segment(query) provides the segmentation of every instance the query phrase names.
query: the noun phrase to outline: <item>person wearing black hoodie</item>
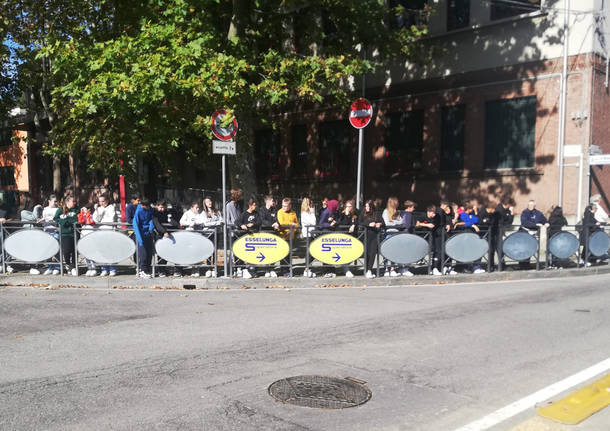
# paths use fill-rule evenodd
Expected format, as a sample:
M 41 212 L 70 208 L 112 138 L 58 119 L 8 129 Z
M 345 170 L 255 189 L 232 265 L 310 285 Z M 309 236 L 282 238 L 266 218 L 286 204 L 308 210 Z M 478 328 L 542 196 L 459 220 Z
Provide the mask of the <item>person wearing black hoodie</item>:
M 563 226 L 566 226 L 568 223 L 566 219 L 563 214 L 562 207 L 558 206 L 553 209 L 548 219 L 549 225 L 547 232 L 547 252 L 550 256 L 549 265 L 549 269 L 556 268 L 557 261 L 559 260 L 550 254 L 548 244 L 554 235 L 561 231 Z
M 247 202 L 248 207 L 247 210 L 240 214 L 234 224 L 243 231 L 243 234 L 251 233 L 259 230 L 262 224 L 261 218 L 257 210 L 257 203 L 253 196 Z M 252 267 L 243 269 L 242 273 L 242 277 L 247 279 L 252 278 L 252 274 L 249 271 L 249 269 L 253 270 L 255 268 Z M 242 261 L 236 259 L 236 264 L 242 263 Z
M 584 213 L 582 230 L 580 234 L 580 241 L 582 248 L 580 263 L 590 267 L 597 259 L 591 255 L 590 250 L 587 254 L 587 244 L 591 235 L 596 231 L 600 230 L 601 223 L 595 219 L 595 213 L 598 207 L 594 204 L 589 204 L 586 208 Z
M 372 272 L 372 268 L 375 262 L 375 259 L 378 253 L 379 242 L 378 239 L 379 229 L 384 225 L 383 220 L 377 211 L 372 200 L 367 200 L 364 205 L 363 210 L 360 215 L 357 223 L 366 230 L 366 278 L 374 278 L 375 276 Z

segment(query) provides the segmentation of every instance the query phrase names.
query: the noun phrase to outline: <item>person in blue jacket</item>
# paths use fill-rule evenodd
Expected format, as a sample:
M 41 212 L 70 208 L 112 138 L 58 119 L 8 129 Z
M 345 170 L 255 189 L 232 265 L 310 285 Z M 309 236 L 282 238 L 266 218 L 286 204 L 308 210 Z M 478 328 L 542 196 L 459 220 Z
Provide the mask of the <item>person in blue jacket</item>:
M 521 215 L 521 224 L 524 229 L 531 233 L 536 233 L 531 231 L 536 231 L 542 226 L 548 226 L 548 222 L 546 218 L 540 211 L 536 209 L 536 203 L 533 199 L 528 202 L 528 207 L 524 210 Z
M 155 222 L 154 214 L 148 199 L 142 198 L 135 211 L 132 223 L 138 248 L 138 264 L 139 268 L 138 273 L 139 277 L 147 278 L 151 278 L 151 263 L 154 250 L 153 239 L 153 231 L 161 229 L 160 224 Z M 170 235 L 164 229 L 160 232 L 167 237 Z

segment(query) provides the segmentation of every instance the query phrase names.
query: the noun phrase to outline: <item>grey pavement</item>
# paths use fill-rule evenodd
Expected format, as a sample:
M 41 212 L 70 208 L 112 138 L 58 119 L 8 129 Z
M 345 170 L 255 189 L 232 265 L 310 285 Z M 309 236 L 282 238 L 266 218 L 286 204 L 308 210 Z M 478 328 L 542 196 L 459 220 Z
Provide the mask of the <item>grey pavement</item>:
M 400 281 L 351 279 L 349 288 L 343 280 L 281 279 L 294 285 L 272 288 L 268 280 L 250 280 L 246 289 L 241 280 L 199 280 L 211 284 L 192 291 L 168 289 L 152 284 L 140 288 L 120 289 L 121 277 L 96 288 L 93 279 L 67 277 L 49 286 L 14 287 L 22 276 L 3 277 L 0 293 L 0 430 L 452 430 L 469 423 L 538 390 L 610 357 L 610 291 L 604 266 L 571 274 L 551 271 L 489 274 L 482 278 L 464 275 L 458 284 L 446 278 L 436 284 L 388 285 Z M 366 381 L 373 394 L 371 400 L 362 406 L 341 410 L 312 409 L 279 403 L 267 394 L 268 385 L 281 378 L 306 374 L 351 377 Z M 610 412 L 604 410 L 572 430 L 608 430 Z M 494 427 L 499 430 L 516 428 L 536 415 L 532 408 Z M 34 277 L 30 284 L 46 284 L 42 278 Z M 517 274 L 531 279 L 505 280 Z M 424 278 L 409 283 L 424 283 Z

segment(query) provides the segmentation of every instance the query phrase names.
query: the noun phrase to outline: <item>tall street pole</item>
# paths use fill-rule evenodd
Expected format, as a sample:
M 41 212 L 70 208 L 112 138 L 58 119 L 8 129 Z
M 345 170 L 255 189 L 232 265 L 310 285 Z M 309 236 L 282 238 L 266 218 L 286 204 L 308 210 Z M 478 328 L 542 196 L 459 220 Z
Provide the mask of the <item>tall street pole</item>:
M 564 148 L 565 140 L 566 118 L 567 89 L 568 77 L 568 57 L 569 35 L 569 26 L 570 0 L 564 0 L 564 4 L 563 49 L 563 65 L 561 79 L 561 85 L 559 119 L 559 134 L 557 154 L 559 163 L 558 182 L 558 196 L 557 205 L 562 207 L 563 193 L 563 181 L 564 159 Z

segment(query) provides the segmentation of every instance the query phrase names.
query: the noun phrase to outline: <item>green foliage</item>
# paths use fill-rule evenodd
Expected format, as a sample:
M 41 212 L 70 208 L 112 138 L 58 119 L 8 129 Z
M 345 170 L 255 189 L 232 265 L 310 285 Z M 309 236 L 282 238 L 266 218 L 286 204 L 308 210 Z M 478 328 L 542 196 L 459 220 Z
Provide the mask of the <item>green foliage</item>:
M 346 103 L 353 93 L 349 78 L 367 73 L 398 56 L 414 56 L 413 44 L 426 32 L 424 28 L 415 27 L 395 29 L 391 23 L 398 10 L 389 10 L 383 0 L 202 0 L 76 1 L 8 0 L 15 8 L 25 3 L 30 10 L 23 19 L 32 25 L 17 38 L 21 45 L 23 86 L 47 88 L 53 103 L 48 107 L 54 117 L 51 152 L 61 154 L 76 150 L 87 151 L 92 167 L 114 170 L 119 168 L 118 153 L 126 160 L 138 155 L 149 154 L 165 164 L 179 148 L 192 156 L 207 151 L 211 140 L 209 117 L 217 108 L 228 108 L 240 118 L 262 119 L 300 101 L 331 106 Z M 362 46 L 369 52 L 375 51 L 374 62 L 363 59 Z

